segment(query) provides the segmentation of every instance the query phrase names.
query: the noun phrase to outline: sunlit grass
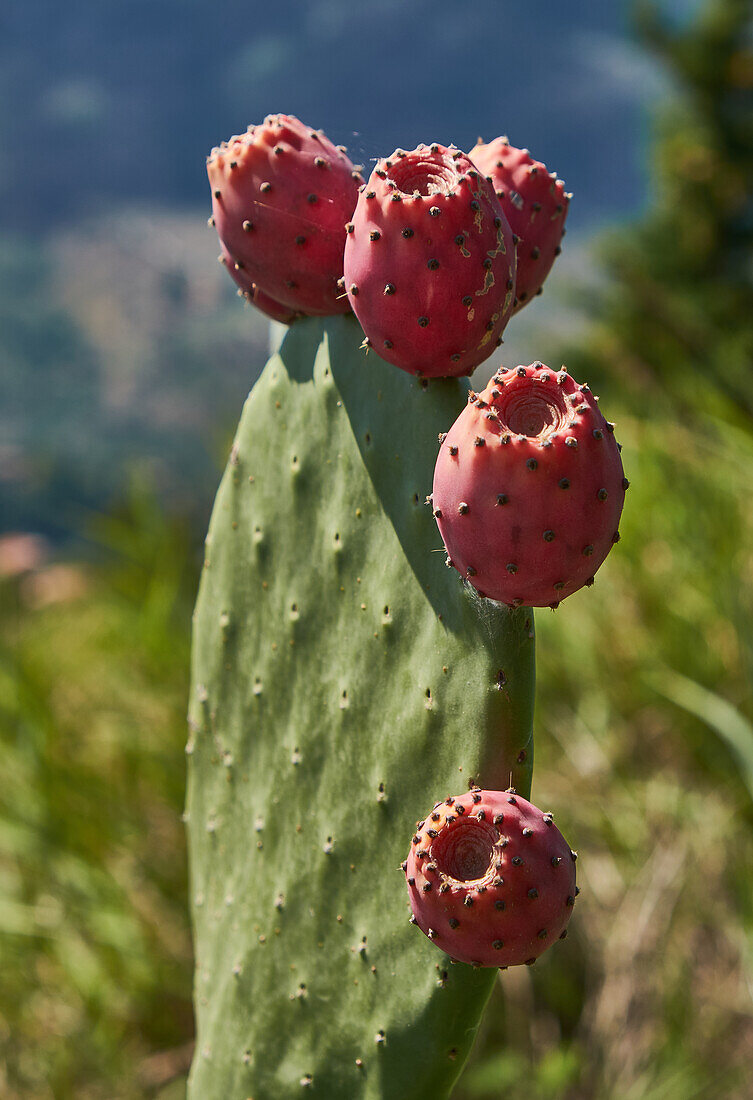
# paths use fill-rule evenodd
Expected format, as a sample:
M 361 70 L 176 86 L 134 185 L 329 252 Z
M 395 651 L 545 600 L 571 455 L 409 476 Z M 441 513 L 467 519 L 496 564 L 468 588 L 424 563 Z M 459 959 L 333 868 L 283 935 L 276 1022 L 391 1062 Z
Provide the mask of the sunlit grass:
M 620 539 L 592 588 L 537 616 L 538 674 L 534 800 L 549 809 L 580 856 L 578 867 L 581 890 L 567 940 L 542 958 L 535 969 L 504 973 L 456 1100 L 503 1097 L 513 1088 L 541 1100 L 688 1100 L 692 1097 L 740 1100 L 750 1095 L 749 1065 L 753 1051 L 753 885 L 753 786 L 753 710 L 750 693 L 753 515 L 753 440 L 701 416 L 691 425 L 647 412 L 640 420 L 620 406 L 618 379 L 606 415 L 615 419 L 630 482 Z
M 192 1027 L 190 1004 L 191 952 L 186 906 L 185 849 L 181 813 L 184 783 L 182 759 L 193 569 L 187 567 L 189 539 L 136 497 L 128 514 L 98 525 L 98 535 L 114 546 L 108 566 L 43 567 L 3 586 L 0 622 L 0 938 L 4 963 L 0 970 L 0 1093 L 5 1099 L 110 1100 L 149 1096 L 171 1073 L 185 1070 Z M 160 1065 L 147 1059 L 160 1051 L 173 1052 Z

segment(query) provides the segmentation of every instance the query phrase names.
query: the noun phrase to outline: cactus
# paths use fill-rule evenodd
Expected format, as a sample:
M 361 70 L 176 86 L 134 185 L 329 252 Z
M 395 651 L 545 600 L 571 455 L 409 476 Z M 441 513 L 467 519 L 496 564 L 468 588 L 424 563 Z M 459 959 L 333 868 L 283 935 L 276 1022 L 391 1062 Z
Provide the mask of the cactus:
M 468 1053 L 496 972 L 451 963 L 412 928 L 401 863 L 416 821 L 427 806 L 469 784 L 530 792 L 535 641 L 531 611 L 483 602 L 446 565 L 431 509 L 424 507 L 437 453 L 437 437 L 467 400 L 467 382 L 457 379 L 422 381 L 361 350 L 362 333 L 353 317 L 297 319 L 246 402 L 212 516 L 195 619 L 189 742 L 188 824 L 196 953 L 197 1047 L 189 1083 L 189 1100 L 283 1100 L 308 1094 L 332 1100 L 437 1100 L 448 1096 Z

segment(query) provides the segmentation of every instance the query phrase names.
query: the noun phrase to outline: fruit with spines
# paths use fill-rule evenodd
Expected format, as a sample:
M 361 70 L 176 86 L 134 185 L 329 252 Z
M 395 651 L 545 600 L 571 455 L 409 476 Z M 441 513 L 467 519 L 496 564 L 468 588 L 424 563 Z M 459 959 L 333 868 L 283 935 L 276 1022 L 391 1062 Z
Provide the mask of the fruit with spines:
M 246 277 L 244 267 L 239 263 L 233 260 L 225 246 L 221 242 L 221 252 L 218 258 L 225 267 L 239 288 L 239 295 L 273 320 L 286 324 L 291 324 L 300 314 L 278 302 L 259 288 L 256 283 Z
M 555 372 L 540 362 L 497 371 L 482 394 L 471 393 L 469 401 L 442 441 L 435 468 L 432 497 L 434 513 L 450 562 L 482 596 L 513 606 L 552 606 L 592 581 L 595 573 L 619 537 L 618 526 L 627 485 L 612 425 L 605 420 L 588 385 L 579 385 L 565 369 Z
M 300 314 L 276 301 L 270 296 L 260 289 L 257 285 L 252 283 L 249 289 L 244 296 L 248 302 L 264 313 L 271 319 L 286 324 L 291 324 Z
M 518 238 L 515 313 L 541 292 L 542 285 L 560 251 L 571 196 L 555 173 L 550 173 L 544 163 L 533 158 L 527 149 L 519 149 L 511 145 L 506 137 L 499 137 L 489 143 L 479 142 L 469 155 L 478 169 L 490 179 L 513 232 Z
M 292 314 L 335 314 L 349 311 L 348 302 L 336 285 L 343 272 L 342 257 L 346 234 L 344 226 L 353 211 L 362 177 L 341 147 L 335 147 L 322 131 L 313 130 L 291 115 L 269 115 L 261 125 L 251 126 L 245 134 L 233 137 L 213 150 L 206 163 L 212 194 L 213 220 L 230 270 L 243 275 L 235 280 L 246 291 L 252 283 L 257 289 L 256 305 L 271 301 Z
M 397 150 L 389 158 L 379 161 L 360 196 L 347 230 L 344 259 L 345 288 L 352 307 L 372 347 L 384 359 L 410 373 L 433 377 L 468 375 L 495 350 L 513 308 L 516 270 L 514 236 L 491 185 L 462 152 L 452 147 L 421 145 L 411 152 Z
M 404 868 L 413 920 L 431 941 L 454 960 L 482 967 L 504 967 L 533 963 L 557 938 L 564 938 L 576 895 L 575 855 L 553 822 L 552 813 L 543 812 L 511 789 L 504 792 L 473 787 L 467 793 L 436 803 L 426 820 L 418 824 Z

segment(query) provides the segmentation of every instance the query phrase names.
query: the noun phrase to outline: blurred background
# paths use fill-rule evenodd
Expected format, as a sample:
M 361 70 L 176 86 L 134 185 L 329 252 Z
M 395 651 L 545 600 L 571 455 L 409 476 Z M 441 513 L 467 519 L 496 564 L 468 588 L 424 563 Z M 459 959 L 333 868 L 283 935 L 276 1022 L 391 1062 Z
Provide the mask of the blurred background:
M 583 899 L 566 942 L 536 967 L 507 971 L 498 985 L 455 1100 L 496 1100 L 517 1086 L 533 1100 L 748 1100 L 753 1052 L 753 160 L 753 7 L 750 0 L 668 0 L 659 4 L 584 0 L 563 14 L 551 6 L 479 0 L 470 8 L 443 0 L 375 0 L 358 10 L 347 0 L 278 1 L 273 7 L 225 0 L 31 0 L 0 8 L 0 1096 L 5 1100 L 180 1100 L 192 1050 L 191 959 L 182 814 L 190 616 L 212 497 L 243 400 L 266 358 L 267 320 L 242 306 L 217 262 L 203 163 L 210 146 L 273 111 L 295 112 L 364 162 L 423 140 L 469 146 L 504 132 L 560 173 L 574 193 L 565 250 L 544 291 L 508 328 L 501 354 L 507 365 L 541 359 L 591 383 L 617 427 L 630 483 L 620 543 L 592 588 L 538 617 L 537 765 L 533 791 L 577 849 Z

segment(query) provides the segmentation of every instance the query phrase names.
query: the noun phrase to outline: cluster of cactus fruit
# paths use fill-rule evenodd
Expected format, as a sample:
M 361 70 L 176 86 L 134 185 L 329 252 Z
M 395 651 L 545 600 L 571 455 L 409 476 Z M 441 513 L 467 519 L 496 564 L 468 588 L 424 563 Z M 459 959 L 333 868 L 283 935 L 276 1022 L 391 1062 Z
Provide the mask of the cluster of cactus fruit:
M 471 157 L 456 148 L 422 144 L 411 152 L 400 149 L 377 163 L 367 183 L 342 146 L 335 147 L 321 131 L 309 129 L 292 115 L 275 115 L 215 148 L 207 162 L 213 197 L 212 224 L 217 228 L 222 250 L 220 257 L 246 298 L 274 319 L 289 323 L 297 316 L 342 313 L 352 309 L 366 333 L 366 346 L 373 346 L 384 359 L 412 373 L 432 378 L 469 374 L 493 352 L 511 315 L 538 294 L 560 248 L 570 196 L 559 178 L 504 138 L 476 145 Z
M 493 615 L 499 639 L 480 640 L 499 705 L 480 684 L 477 704 L 489 720 L 472 748 L 476 778 L 529 786 L 533 618 L 529 608 L 552 606 L 589 584 L 615 542 L 627 484 L 613 431 L 588 386 L 541 363 L 497 369 L 479 394 L 458 382 L 492 355 L 510 318 L 535 297 L 559 252 L 570 198 L 556 174 L 502 137 L 464 152 L 435 143 L 379 159 L 366 182 L 343 148 L 289 115 L 273 115 L 213 150 L 207 164 L 222 260 L 245 298 L 269 316 L 292 326 L 289 338 L 250 398 L 213 517 L 206 566 L 218 553 L 225 574 L 220 582 L 204 579 L 197 609 L 193 679 L 202 702 L 191 729 L 210 729 L 215 753 L 235 729 L 242 755 L 250 756 L 243 719 L 249 694 L 236 678 L 249 675 L 239 653 L 230 661 L 228 646 L 247 632 L 255 653 L 266 653 L 262 622 L 232 629 L 234 593 L 248 609 L 257 569 L 265 592 L 273 585 L 263 531 L 233 494 L 259 479 L 259 466 L 239 477 L 262 412 L 298 400 L 311 450 L 302 438 L 290 462 L 295 485 L 310 477 L 323 440 L 334 438 L 337 410 L 346 407 L 352 435 L 338 436 L 337 459 L 347 463 L 342 484 L 319 477 L 319 490 L 334 508 L 339 493 L 344 502 L 331 544 L 340 561 L 334 576 L 341 594 L 362 585 L 359 616 L 367 613 L 365 563 L 352 578 L 342 564 L 343 530 L 355 514 L 354 538 L 367 559 L 366 505 L 351 510 L 351 492 L 374 492 L 372 540 L 395 537 L 419 589 L 405 582 L 415 604 L 416 634 L 452 651 L 482 614 Z M 552 820 L 514 789 L 484 789 L 471 779 L 468 792 L 439 800 L 416 828 L 403 866 L 413 923 L 453 961 L 496 970 L 532 962 L 565 932 L 576 895 L 575 856 Z M 452 589 L 437 581 L 425 532 L 394 495 L 415 472 L 391 473 L 384 464 L 404 457 L 396 434 L 402 410 L 379 408 L 401 372 L 411 376 L 405 399 L 439 386 L 421 424 L 409 408 L 414 467 L 423 460 L 421 432 L 467 397 L 453 425 L 441 433 L 429 502 L 450 565 L 462 578 Z M 305 506 L 295 487 L 286 521 L 277 472 L 270 477 L 276 522 L 299 525 Z M 354 320 L 306 321 L 353 313 L 359 325 L 360 362 L 354 379 L 349 339 Z M 316 381 L 323 396 L 279 390 L 281 367 L 289 382 Z M 229 715 L 224 727 L 206 701 L 210 676 Z M 467 678 L 450 710 L 458 717 L 472 700 Z M 354 1086 L 332 1078 L 327 1087 L 331 1096 L 361 1094 Z M 386 603 L 374 640 L 389 634 L 394 615 Z M 204 848 L 195 858 L 208 884 L 212 881 L 211 857 Z M 197 779 L 189 790 L 189 807 L 207 804 Z M 344 747 L 333 743 L 328 763 L 317 748 L 323 776 Z M 296 743 L 291 756 L 299 774 L 308 749 Z M 493 739 L 503 728 L 505 745 L 492 765 Z M 418 626 L 430 590 L 431 627 Z M 445 1083 L 426 1069 L 427 1093 Z M 358 652 L 355 619 L 344 644 Z M 312 361 L 298 376 L 292 366 L 300 355 Z M 299 1083 L 312 1088 L 321 1077 L 306 1071 Z M 246 548 L 232 535 L 241 525 L 250 537 Z M 426 688 L 424 709 L 435 710 L 434 691 Z M 300 657 L 307 636 L 289 639 Z M 402 828 L 411 806 L 395 806 Z M 321 850 L 331 854 L 337 842 L 329 834 Z M 340 712 L 350 707 L 347 689 L 341 690 Z M 377 696 L 390 688 L 377 684 L 372 713 L 378 713 Z M 327 388 L 335 385 L 340 398 L 331 406 Z M 217 633 L 216 601 L 225 600 Z M 326 639 L 320 636 L 320 662 L 325 663 Z M 390 798 L 381 780 L 377 802 Z M 288 616 L 299 622 L 298 602 Z M 351 621 L 339 611 L 338 628 Z
M 345 150 L 291 116 L 275 115 L 214 150 L 208 161 L 215 224 L 226 263 L 242 294 L 275 319 L 291 323 L 298 315 L 353 311 L 365 333 L 364 345 L 392 364 L 426 379 L 471 374 L 502 342 L 501 335 L 511 315 L 538 294 L 560 248 L 570 196 L 555 174 L 502 136 L 487 145 L 480 140 L 471 155 L 434 143 L 379 160 L 366 184 Z M 627 485 L 611 423 L 604 419 L 587 385 L 578 385 L 567 373 L 536 364 L 498 370 L 482 394 L 469 393 L 470 404 L 443 439 L 434 479 L 433 508 L 451 564 L 483 595 L 513 606 L 553 606 L 592 580 L 615 540 Z

